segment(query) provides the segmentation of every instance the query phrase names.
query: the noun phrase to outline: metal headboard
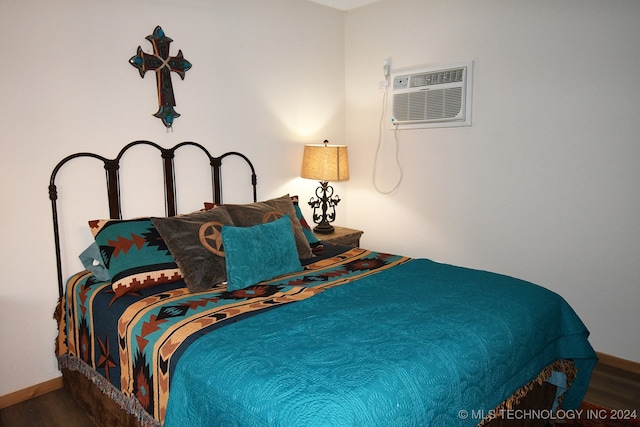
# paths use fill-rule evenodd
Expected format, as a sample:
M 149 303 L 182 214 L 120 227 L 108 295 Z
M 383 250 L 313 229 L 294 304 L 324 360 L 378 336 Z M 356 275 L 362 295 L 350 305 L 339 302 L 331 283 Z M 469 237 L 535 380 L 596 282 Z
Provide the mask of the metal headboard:
M 63 295 L 62 257 L 61 255 L 59 225 L 57 206 L 57 188 L 55 182 L 56 176 L 61 168 L 72 159 L 83 157 L 95 158 L 103 162 L 106 173 L 106 180 L 109 209 L 109 219 L 122 219 L 119 173 L 120 161 L 125 153 L 134 146 L 145 145 L 155 147 L 160 151 L 163 164 L 163 172 L 165 196 L 165 207 L 167 216 L 173 216 L 177 215 L 176 191 L 174 169 L 174 161 L 175 153 L 180 147 L 189 146 L 198 148 L 208 157 L 211 170 L 213 197 L 213 203 L 222 203 L 221 186 L 221 167 L 223 159 L 232 156 L 243 158 L 251 169 L 251 183 L 253 191 L 253 202 L 257 201 L 257 181 L 254 166 L 246 156 L 237 152 L 228 152 L 218 157 L 213 157 L 206 148 L 196 142 L 182 142 L 171 148 L 166 149 L 151 141 L 138 140 L 124 146 L 114 159 L 109 159 L 97 154 L 85 152 L 77 153 L 67 156 L 56 165 L 51 175 L 49 187 L 49 197 L 51 201 L 57 269 L 59 296 Z

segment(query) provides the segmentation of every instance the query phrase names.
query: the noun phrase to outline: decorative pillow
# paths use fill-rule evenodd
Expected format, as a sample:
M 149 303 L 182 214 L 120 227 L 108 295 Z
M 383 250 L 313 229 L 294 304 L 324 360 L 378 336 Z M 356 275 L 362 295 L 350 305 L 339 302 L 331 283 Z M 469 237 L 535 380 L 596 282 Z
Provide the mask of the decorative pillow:
M 129 220 L 98 220 L 89 222 L 102 258 L 111 278 L 113 290 L 117 297 L 159 284 L 181 280 L 182 276 L 174 258 L 150 218 L 140 218 Z
M 292 201 L 288 194 L 277 198 L 271 199 L 266 201 L 242 205 L 224 205 L 228 211 L 236 226 L 247 227 L 272 221 L 280 218 L 285 215 L 289 215 L 290 221 L 292 227 L 298 253 L 299 259 L 308 259 L 312 257 L 312 252 L 309 244 L 302 230 L 302 227 L 297 219 L 295 209 Z
M 79 256 L 79 257 L 85 269 L 93 273 L 96 278 L 101 281 L 110 281 L 111 279 L 109 272 L 104 264 L 100 251 L 97 244 L 93 241 Z
M 300 207 L 299 206 L 299 199 L 297 195 L 291 197 L 292 203 L 293 203 L 297 218 L 301 224 L 302 230 L 309 244 L 314 244 L 319 242 L 320 240 L 316 237 L 311 228 L 304 217 Z
M 289 216 L 286 215 L 274 221 L 248 227 L 239 227 L 223 226 L 222 231 L 222 239 L 226 252 L 226 264 L 228 280 L 228 291 L 238 290 L 281 275 L 303 270 L 299 259 Z
M 190 214 L 166 218 L 151 218 L 166 243 L 181 270 L 188 288 L 192 292 L 200 292 L 226 281 L 225 256 L 221 235 L 222 225 L 233 225 L 233 221 L 224 207 L 220 207 L 209 210 L 195 212 Z
M 290 197 L 295 209 L 296 217 L 300 223 L 303 232 L 306 238 L 310 245 L 312 245 L 320 242 L 320 240 L 316 237 L 308 223 L 304 217 L 302 212 L 299 206 L 299 197 L 296 195 Z M 210 202 L 204 202 L 204 209 L 208 210 L 212 209 L 221 205 Z

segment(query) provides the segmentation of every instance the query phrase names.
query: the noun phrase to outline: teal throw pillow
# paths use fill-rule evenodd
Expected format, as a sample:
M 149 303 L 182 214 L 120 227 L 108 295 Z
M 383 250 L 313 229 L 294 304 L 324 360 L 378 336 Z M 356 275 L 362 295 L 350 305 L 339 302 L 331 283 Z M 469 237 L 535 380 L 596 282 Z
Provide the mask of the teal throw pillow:
M 296 244 L 289 216 L 286 215 L 274 221 L 247 227 L 222 226 L 222 238 L 226 256 L 226 268 L 228 284 L 228 291 L 238 290 L 278 276 L 302 270 L 296 247 Z
M 235 226 L 247 227 L 272 221 L 285 215 L 289 215 L 290 221 L 290 225 L 293 229 L 299 259 L 311 259 L 313 255 L 310 245 L 302 230 L 302 226 L 297 219 L 295 209 L 292 200 L 288 194 L 283 196 L 261 202 L 241 205 L 228 204 L 224 205 L 231 217 Z
M 92 272 L 97 279 L 101 281 L 107 281 L 111 280 L 109 272 L 104 264 L 100 250 L 95 242 L 92 242 L 79 256 L 79 258 L 86 270 Z

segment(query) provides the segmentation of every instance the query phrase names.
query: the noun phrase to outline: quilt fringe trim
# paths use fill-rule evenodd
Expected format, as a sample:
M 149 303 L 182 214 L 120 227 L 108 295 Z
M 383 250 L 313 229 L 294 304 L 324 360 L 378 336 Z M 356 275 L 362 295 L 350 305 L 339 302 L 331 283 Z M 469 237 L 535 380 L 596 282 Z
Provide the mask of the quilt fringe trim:
M 500 404 L 493 410 L 492 414 L 499 414 L 506 410 L 511 410 L 520 403 L 523 398 L 537 386 L 541 385 L 555 372 L 560 372 L 566 374 L 567 387 L 570 387 L 577 375 L 577 369 L 572 360 L 557 360 L 543 369 L 537 377 L 519 389 L 507 399 Z M 487 416 L 476 427 L 484 427 L 495 417 Z M 565 394 L 558 397 L 560 405 Z
M 161 427 L 161 424 L 150 415 L 141 405 L 135 397 L 127 397 L 119 390 L 79 358 L 66 354 L 58 356 L 58 365 L 60 369 L 64 368 L 81 373 L 97 386 L 99 390 L 122 408 L 123 410 L 132 415 L 139 421 L 142 427 Z

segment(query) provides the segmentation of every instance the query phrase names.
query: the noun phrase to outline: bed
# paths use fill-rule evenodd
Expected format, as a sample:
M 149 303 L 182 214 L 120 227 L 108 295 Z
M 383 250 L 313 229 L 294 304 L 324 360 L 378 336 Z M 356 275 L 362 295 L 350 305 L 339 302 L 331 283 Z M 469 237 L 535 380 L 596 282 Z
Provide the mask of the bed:
M 55 314 L 58 324 L 56 352 L 65 385 L 98 425 L 145 426 L 405 426 L 546 425 L 560 409 L 575 409 L 580 405 L 597 358 L 588 341 L 588 330 L 563 298 L 545 288 L 509 276 L 360 248 L 351 248 L 320 241 L 311 233 L 295 197 L 288 195 L 258 202 L 256 173 L 250 159 L 235 151 L 214 158 L 203 145 L 187 141 L 168 149 L 148 141 L 135 141 L 125 146 L 113 160 L 93 153 L 79 153 L 66 157 L 55 166 L 48 189 L 52 207 L 60 299 Z M 56 178 L 61 168 L 78 157 L 94 158 L 106 170 L 108 216 L 86 219 L 96 241 L 79 255 L 87 269 L 63 278 L 61 239 Z M 159 150 L 162 163 L 166 216 L 122 219 L 119 175 L 120 161 L 131 148 L 142 145 Z M 185 145 L 201 151 L 211 168 L 212 195 L 197 212 L 177 213 L 174 156 Z M 222 199 L 221 164 L 230 156 L 244 161 L 253 198 L 242 204 L 225 204 Z

